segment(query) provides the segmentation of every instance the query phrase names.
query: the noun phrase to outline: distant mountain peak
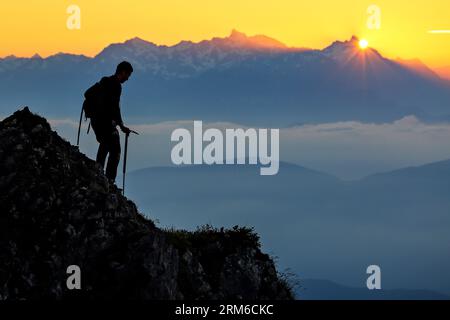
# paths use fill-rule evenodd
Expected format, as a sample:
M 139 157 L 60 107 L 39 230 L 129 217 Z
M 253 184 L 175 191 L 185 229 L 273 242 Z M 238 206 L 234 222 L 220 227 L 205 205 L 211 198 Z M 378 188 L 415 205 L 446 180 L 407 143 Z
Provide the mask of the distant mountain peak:
M 239 46 L 246 48 L 261 49 L 288 49 L 288 47 L 283 43 L 273 38 L 264 35 L 260 35 L 248 36 L 246 34 L 235 29 L 233 29 L 228 37 L 224 38 L 216 38 L 217 40 L 221 40 L 228 44 Z
M 349 40 L 343 41 L 338 41 L 340 40 L 335 41 L 329 46 L 324 49 L 324 51 L 331 49 L 338 48 L 342 48 L 342 47 L 346 48 L 353 47 L 358 47 L 358 44 L 360 40 L 357 36 L 353 35 L 352 36 Z
M 358 37 L 354 35 L 352 35 L 351 39 L 348 41 L 346 42 L 355 43 L 353 42 L 358 42 L 360 41 L 359 37 Z
M 329 46 L 322 50 L 322 53 L 329 57 L 339 61 L 348 61 L 356 57 L 360 57 L 364 56 L 364 60 L 384 59 L 383 57 L 376 49 L 369 47 L 362 51 L 359 46 L 360 39 L 354 35 L 348 40 L 344 41 L 335 41 Z
M 6 56 L 2 59 L 6 61 L 11 60 L 19 59 L 17 56 L 12 54 L 13 55 L 11 55 Z
M 133 38 L 129 39 L 124 42 L 120 43 L 114 43 L 109 45 L 102 50 L 96 57 L 103 57 L 107 56 L 112 57 L 117 60 L 125 59 L 129 59 L 132 55 L 145 55 L 149 51 L 153 50 L 153 49 L 158 47 L 157 45 L 151 42 L 142 39 L 138 37 Z
M 44 59 L 37 53 L 36 53 L 30 58 L 33 59 Z
M 135 45 L 142 45 L 146 46 L 150 45 L 153 46 L 155 45 L 151 42 L 150 42 L 138 37 L 135 37 L 125 41 L 124 44 Z
M 229 39 L 246 39 L 247 37 L 247 35 L 246 34 L 235 29 L 232 29 L 231 33 L 230 34 Z

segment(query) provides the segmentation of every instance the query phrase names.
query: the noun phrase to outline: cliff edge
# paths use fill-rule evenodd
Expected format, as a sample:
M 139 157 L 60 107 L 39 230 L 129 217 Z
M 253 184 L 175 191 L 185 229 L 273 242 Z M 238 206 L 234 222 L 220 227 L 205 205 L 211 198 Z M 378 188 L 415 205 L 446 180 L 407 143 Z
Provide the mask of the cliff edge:
M 134 203 L 123 196 L 115 185 L 109 183 L 99 166 L 76 148 L 56 134 L 45 119 L 34 114 L 26 107 L 0 122 L 0 300 L 35 299 L 285 299 L 293 299 L 288 283 L 279 276 L 271 258 L 260 250 L 258 235 L 250 229 L 236 227 L 229 230 L 215 229 L 206 225 L 194 232 L 179 230 L 161 230 L 152 222 L 139 213 Z M 81 273 L 81 290 L 69 290 L 66 285 L 68 275 L 67 268 L 71 265 L 79 266 Z

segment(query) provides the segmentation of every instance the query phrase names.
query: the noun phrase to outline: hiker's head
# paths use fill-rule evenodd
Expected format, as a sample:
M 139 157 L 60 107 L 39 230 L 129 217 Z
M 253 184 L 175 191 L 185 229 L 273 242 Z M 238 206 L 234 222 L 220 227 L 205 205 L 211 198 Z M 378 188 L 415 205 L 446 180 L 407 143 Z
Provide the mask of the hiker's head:
M 116 69 L 116 73 L 115 74 L 120 82 L 122 83 L 126 82 L 132 73 L 133 72 L 133 68 L 131 64 L 128 62 L 126 61 L 122 61 L 124 62 L 119 63 Z

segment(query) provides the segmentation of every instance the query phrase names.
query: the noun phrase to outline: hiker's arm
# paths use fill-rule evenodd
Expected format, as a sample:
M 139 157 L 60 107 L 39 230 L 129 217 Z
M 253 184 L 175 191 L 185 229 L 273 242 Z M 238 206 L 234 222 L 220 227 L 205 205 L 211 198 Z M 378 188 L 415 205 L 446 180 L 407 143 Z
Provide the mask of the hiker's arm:
M 117 125 L 119 126 L 122 131 L 123 132 L 127 134 L 130 133 L 130 129 L 124 125 L 121 115 L 120 108 L 117 104 L 117 106 L 115 120 Z
M 124 125 L 121 115 L 120 107 L 121 106 L 117 105 L 117 113 L 116 120 L 117 118 L 117 123 L 122 131 L 123 132 L 127 134 L 131 133 L 130 132 L 130 129 Z
M 129 128 L 124 125 L 123 120 L 121 114 L 120 104 L 120 100 L 122 89 L 120 84 L 118 84 L 112 87 L 112 123 L 114 127 L 119 126 L 122 132 L 128 134 L 132 131 Z
M 120 127 L 123 133 L 124 132 L 125 134 L 129 134 L 131 131 L 130 129 L 122 124 Z
M 115 122 L 120 128 L 124 133 L 129 133 L 130 129 L 125 126 L 123 122 L 123 120 L 121 114 L 120 104 L 121 88 L 119 85 L 115 90 L 114 103 L 114 113 L 113 118 Z
M 119 104 L 117 104 L 116 111 L 115 120 L 118 125 L 122 128 L 124 125 L 121 114 L 121 112 Z
M 117 105 L 117 123 L 119 126 L 122 132 L 126 133 L 124 134 L 129 134 L 131 130 L 127 127 L 124 125 L 121 114 L 120 107 L 121 106 Z

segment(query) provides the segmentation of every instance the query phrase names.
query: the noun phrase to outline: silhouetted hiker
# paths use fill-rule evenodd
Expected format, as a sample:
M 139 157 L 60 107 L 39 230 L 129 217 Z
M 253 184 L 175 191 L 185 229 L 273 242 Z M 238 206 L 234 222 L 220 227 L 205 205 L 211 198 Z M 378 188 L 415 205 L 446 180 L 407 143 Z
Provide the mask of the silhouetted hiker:
M 133 71 L 132 65 L 128 62 L 124 61 L 117 66 L 115 74 L 108 77 L 104 77 L 97 83 L 86 91 L 85 95 L 86 99 L 83 108 L 87 117 L 91 118 L 91 124 L 99 144 L 96 161 L 104 168 L 107 155 L 109 154 L 106 170 L 106 176 L 114 183 L 116 176 L 121 153 L 120 138 L 117 126 L 127 135 L 132 131 L 124 125 L 121 115 L 120 106 L 120 99 L 122 88 L 121 84 L 127 81 Z

